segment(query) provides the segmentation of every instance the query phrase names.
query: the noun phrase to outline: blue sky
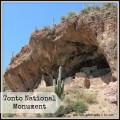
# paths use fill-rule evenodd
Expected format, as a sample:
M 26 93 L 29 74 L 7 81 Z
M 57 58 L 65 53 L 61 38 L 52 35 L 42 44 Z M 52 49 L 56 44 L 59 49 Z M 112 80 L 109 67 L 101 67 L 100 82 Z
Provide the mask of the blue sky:
M 11 2 L 13 3 L 7 2 L 9 3 L 5 2 L 6 3 L 2 3 L 2 56 L 2 67 L 3 75 L 8 65 L 9 65 L 12 54 L 13 51 L 15 55 L 21 51 L 22 46 L 27 45 L 29 42 L 30 36 L 31 34 L 35 29 L 36 26 L 38 29 L 42 29 L 43 26 L 47 25 L 52 26 L 52 20 L 54 17 L 55 24 L 61 23 L 60 22 L 60 17 L 67 14 L 69 11 L 73 10 L 77 12 L 80 12 L 83 8 L 83 3 L 42 3 L 38 2 L 40 3 L 17 3 Z M 100 6 L 103 4 L 99 4 Z

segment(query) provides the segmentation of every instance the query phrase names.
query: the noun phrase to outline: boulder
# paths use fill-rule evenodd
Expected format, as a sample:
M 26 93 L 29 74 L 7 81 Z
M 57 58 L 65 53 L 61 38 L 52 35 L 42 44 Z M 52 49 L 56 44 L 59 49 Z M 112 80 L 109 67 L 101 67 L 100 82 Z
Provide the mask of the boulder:
M 65 78 L 64 83 L 66 84 L 70 84 L 72 82 L 72 78 L 74 77 L 67 77 L 69 78 Z
M 84 87 L 88 89 L 89 89 L 90 85 L 90 80 L 86 78 L 85 77 L 84 83 Z

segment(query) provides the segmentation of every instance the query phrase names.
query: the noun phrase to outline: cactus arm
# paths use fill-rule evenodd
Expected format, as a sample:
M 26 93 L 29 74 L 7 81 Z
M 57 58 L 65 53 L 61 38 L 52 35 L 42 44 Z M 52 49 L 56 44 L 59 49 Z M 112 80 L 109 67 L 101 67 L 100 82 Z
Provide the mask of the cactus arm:
M 57 85 L 56 84 L 55 78 L 53 81 L 53 86 Z
M 61 65 L 59 68 L 59 74 L 58 79 L 61 81 L 62 69 Z
M 63 94 L 64 88 L 64 81 L 62 79 L 61 87 L 61 91 Z
M 59 79 L 58 82 L 58 93 L 61 93 L 61 83 Z
M 53 84 L 55 91 L 56 94 L 57 92 L 57 87 L 55 79 L 53 80 Z
M 57 84 L 55 87 L 55 92 L 57 95 Z

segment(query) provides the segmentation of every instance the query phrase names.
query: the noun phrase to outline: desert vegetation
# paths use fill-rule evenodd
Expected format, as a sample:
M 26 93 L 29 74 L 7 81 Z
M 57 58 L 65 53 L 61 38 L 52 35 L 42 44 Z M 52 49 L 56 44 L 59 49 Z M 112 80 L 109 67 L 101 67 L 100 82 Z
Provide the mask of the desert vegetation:
M 50 30 L 50 26 L 46 26 L 48 25 L 44 26 L 42 30 L 46 31 Z
M 3 91 L 4 92 L 6 92 L 11 91 L 8 86 L 6 82 L 5 81 L 4 76 L 2 82 L 4 83 L 2 84 L 3 86 L 2 85 Z

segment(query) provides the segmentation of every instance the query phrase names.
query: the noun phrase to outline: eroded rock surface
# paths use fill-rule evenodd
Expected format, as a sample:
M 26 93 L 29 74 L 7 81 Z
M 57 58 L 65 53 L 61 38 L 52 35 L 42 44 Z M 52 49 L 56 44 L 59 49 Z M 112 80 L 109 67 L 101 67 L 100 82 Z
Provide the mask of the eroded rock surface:
M 28 91 L 35 88 L 39 85 L 41 81 L 42 75 L 46 75 L 52 77 L 50 76 L 53 72 L 53 77 L 57 79 L 58 75 L 58 67 L 61 66 L 63 67 L 63 71 L 62 76 L 64 78 L 74 76 L 76 72 L 79 72 L 81 68 L 86 67 L 94 66 L 97 65 L 98 69 L 102 66 L 104 67 L 105 66 L 110 67 L 110 68 L 112 75 L 111 81 L 116 81 L 117 79 L 117 24 L 115 20 L 114 22 L 114 19 L 109 17 L 105 18 L 102 14 L 103 10 L 101 9 L 100 11 L 93 15 L 91 13 L 81 14 L 77 16 L 74 16 L 68 19 L 47 31 L 43 30 L 37 31 L 32 33 L 30 39 L 29 45 L 23 47 L 19 54 L 17 54 L 15 59 L 9 66 L 6 70 L 4 76 L 7 83 L 12 90 L 13 91 Z M 114 10 L 110 9 L 111 12 L 116 12 L 116 10 Z M 104 65 L 101 65 L 101 63 L 104 63 Z

